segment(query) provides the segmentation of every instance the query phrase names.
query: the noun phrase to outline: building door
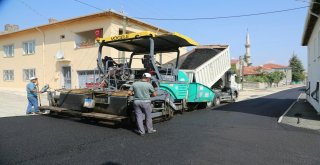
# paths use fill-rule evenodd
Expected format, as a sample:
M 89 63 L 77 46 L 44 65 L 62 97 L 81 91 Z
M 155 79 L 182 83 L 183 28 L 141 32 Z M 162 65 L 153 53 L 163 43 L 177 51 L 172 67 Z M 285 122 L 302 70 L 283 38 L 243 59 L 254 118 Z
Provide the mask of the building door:
M 97 70 L 86 70 L 84 71 L 78 71 L 78 76 L 79 88 L 87 88 L 87 83 L 96 83 L 98 78 L 99 78 L 99 71 Z
M 63 80 L 63 84 L 62 87 L 67 89 L 71 89 L 71 67 L 69 66 L 64 66 L 66 67 L 62 67 Z

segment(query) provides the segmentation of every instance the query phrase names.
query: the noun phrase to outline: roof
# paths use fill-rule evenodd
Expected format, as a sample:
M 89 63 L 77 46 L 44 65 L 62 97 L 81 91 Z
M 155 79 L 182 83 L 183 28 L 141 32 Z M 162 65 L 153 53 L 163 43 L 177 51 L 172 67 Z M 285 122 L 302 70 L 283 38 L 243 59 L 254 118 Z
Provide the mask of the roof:
M 290 68 L 287 66 L 280 65 L 278 64 L 269 63 L 265 64 L 261 66 L 248 66 L 244 67 L 244 75 L 256 75 L 260 74 L 259 70 L 267 71 L 268 70 L 275 69 Z
M 320 11 L 320 0 L 311 0 L 310 4 L 311 4 L 308 11 L 309 11 L 306 18 L 304 27 L 304 31 L 302 39 L 302 46 L 307 46 L 309 41 L 315 26 L 317 21 L 318 21 L 318 17 L 314 15 L 319 15 Z
M 231 59 L 231 64 L 236 64 L 240 61 L 236 59 Z
M 110 17 L 112 16 L 121 19 L 123 19 L 124 16 L 123 15 L 113 11 L 109 10 L 108 11 L 91 14 L 78 17 L 64 20 L 46 24 L 38 26 L 20 30 L 11 32 L 6 32 L 0 33 L 0 37 L 18 33 L 27 31 L 50 27 L 55 27 L 60 24 L 72 22 L 80 20 L 88 19 L 96 17 Z M 126 17 L 129 22 L 131 22 L 145 26 L 158 31 L 162 33 L 168 33 L 169 31 L 163 29 L 141 21 L 130 17 Z
M 263 67 L 262 65 L 263 69 L 268 70 L 273 69 L 288 68 L 288 66 L 278 65 L 280 64 L 266 63 L 268 64 L 264 64 Z
M 256 75 L 261 74 L 258 72 L 259 68 L 260 68 L 262 67 L 254 66 L 247 66 L 243 68 L 243 74 L 246 75 Z
M 158 34 L 148 31 L 142 31 L 144 32 L 134 33 L 125 34 L 121 35 L 113 36 L 105 38 L 98 38 L 97 40 L 101 45 L 106 46 L 112 47 L 120 51 L 124 51 L 133 52 L 136 54 L 146 54 L 150 52 L 150 38 L 152 38 L 154 42 L 154 53 L 171 52 L 177 51 L 180 47 L 190 46 L 194 46 L 198 45 L 198 43 L 188 37 L 178 33 L 177 32 L 161 34 L 162 35 L 156 35 Z

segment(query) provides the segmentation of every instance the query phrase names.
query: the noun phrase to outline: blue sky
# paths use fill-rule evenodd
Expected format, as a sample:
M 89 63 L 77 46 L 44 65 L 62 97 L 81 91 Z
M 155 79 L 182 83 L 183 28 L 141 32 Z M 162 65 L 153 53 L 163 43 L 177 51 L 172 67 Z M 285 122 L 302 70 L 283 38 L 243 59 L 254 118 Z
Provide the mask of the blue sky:
M 169 21 L 141 20 L 168 30 L 179 32 L 192 38 L 201 44 L 229 44 L 231 47 L 231 57 L 236 58 L 245 53 L 244 43 L 247 29 L 248 27 L 251 39 L 251 52 L 253 65 L 259 65 L 270 62 L 286 65 L 293 52 L 295 52 L 302 61 L 306 68 L 307 48 L 301 46 L 301 40 L 307 11 L 307 7 L 303 9 L 281 13 L 248 17 L 226 19 L 187 21 Z M 309 4 L 302 1 L 290 0 L 270 0 L 266 1 L 256 0 L 190 0 L 159 0 L 157 1 L 145 0 L 79 0 L 105 10 L 112 9 L 116 11 L 124 11 L 128 16 L 135 17 L 177 18 L 210 17 L 237 15 L 256 13 L 308 6 Z M 52 1 L 36 0 L 0 0 L 0 27 L 4 27 L 5 24 L 17 24 L 23 29 L 48 23 L 47 18 L 53 17 L 59 20 L 71 18 L 93 13 L 100 12 L 100 10 L 87 6 L 73 0 L 56 0 Z

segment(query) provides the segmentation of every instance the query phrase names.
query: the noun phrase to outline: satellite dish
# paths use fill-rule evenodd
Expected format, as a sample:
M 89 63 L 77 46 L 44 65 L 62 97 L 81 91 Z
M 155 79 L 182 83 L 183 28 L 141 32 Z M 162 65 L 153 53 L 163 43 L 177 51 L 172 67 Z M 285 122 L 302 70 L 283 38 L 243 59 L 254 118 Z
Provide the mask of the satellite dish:
M 64 59 L 64 52 L 60 50 L 58 52 L 57 50 L 56 57 L 58 59 Z

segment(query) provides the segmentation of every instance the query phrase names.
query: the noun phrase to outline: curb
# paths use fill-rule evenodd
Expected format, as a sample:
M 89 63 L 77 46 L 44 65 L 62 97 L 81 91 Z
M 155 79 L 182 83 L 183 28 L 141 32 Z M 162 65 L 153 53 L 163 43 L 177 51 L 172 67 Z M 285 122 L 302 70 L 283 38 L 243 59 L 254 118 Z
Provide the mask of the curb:
M 302 94 L 301 92 L 300 94 L 297 99 L 297 100 L 292 103 L 289 107 L 282 115 L 282 116 L 279 117 L 278 122 L 278 123 L 282 123 L 281 122 L 283 118 L 291 109 L 299 100 Z

